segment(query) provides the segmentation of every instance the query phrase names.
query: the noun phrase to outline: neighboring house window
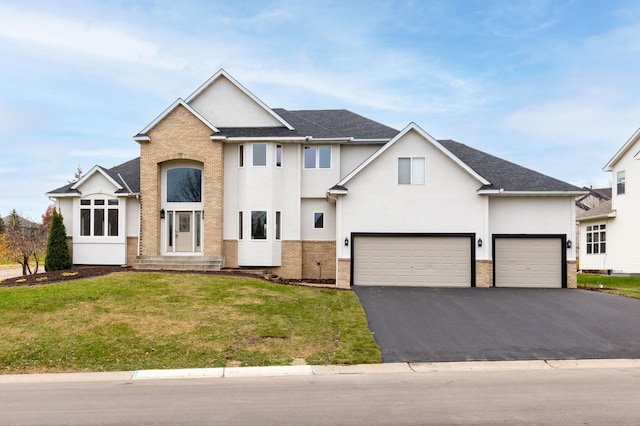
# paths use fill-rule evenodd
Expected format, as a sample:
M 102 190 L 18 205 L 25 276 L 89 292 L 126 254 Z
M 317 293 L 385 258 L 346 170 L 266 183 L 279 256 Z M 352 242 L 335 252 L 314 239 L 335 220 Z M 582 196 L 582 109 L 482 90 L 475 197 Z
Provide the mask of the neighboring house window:
M 252 165 L 255 167 L 265 167 L 267 164 L 267 144 L 252 144 Z
M 398 157 L 398 184 L 412 184 L 416 185 L 425 183 L 425 157 Z
M 239 167 L 244 167 L 244 145 L 239 145 L 238 152 L 238 161 Z
M 606 224 L 601 224 L 599 225 L 587 226 L 586 231 L 586 242 L 587 240 L 586 253 L 589 254 L 602 254 L 606 253 Z
M 105 229 L 107 236 L 118 236 L 119 230 L 119 212 L 118 208 L 119 200 L 115 199 L 110 199 L 105 203 L 105 199 L 98 199 L 92 200 L 88 199 L 79 200 L 81 205 L 80 214 L 80 236 L 105 236 Z
M 193 168 L 175 168 L 167 171 L 167 202 L 201 202 L 202 174 L 201 170 Z
M 251 211 L 251 239 L 258 240 L 267 240 L 267 211 Z
M 625 186 L 626 182 L 625 171 L 619 171 L 617 174 L 617 194 L 620 195 L 625 193 Z
M 281 212 L 276 210 L 275 215 L 275 237 L 276 241 L 281 239 Z
M 243 238 L 243 213 L 241 210 L 238 215 L 238 239 L 242 240 Z
M 276 145 L 275 159 L 275 163 L 276 167 L 282 167 L 282 158 L 283 156 L 282 145 L 277 144 L 279 145 Z
M 324 213 L 320 212 L 315 212 L 314 215 L 314 229 L 324 229 Z
M 304 169 L 331 169 L 331 146 L 304 146 Z

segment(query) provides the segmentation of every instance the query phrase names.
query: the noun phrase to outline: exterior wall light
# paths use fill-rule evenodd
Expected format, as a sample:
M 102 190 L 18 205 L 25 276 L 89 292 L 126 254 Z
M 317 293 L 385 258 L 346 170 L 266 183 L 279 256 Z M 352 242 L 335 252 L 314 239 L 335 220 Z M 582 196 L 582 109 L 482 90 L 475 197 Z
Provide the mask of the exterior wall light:
M 344 244 L 345 246 L 349 246 L 349 241 L 348 236 L 346 239 L 345 237 Z
M 566 247 L 567 249 L 571 249 L 572 247 L 572 242 L 573 241 L 569 240 L 566 243 Z
M 166 210 L 162 209 L 160 211 L 160 219 L 165 219 L 165 211 Z
M 482 239 L 480 237 L 477 242 L 478 247 L 482 247 L 483 243 Z

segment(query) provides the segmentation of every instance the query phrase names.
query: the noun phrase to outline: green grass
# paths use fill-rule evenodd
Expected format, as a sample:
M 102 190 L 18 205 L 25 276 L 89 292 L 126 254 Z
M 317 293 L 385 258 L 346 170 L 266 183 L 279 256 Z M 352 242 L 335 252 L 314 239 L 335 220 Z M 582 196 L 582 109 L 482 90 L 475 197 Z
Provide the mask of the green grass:
M 351 292 L 281 285 L 251 278 L 209 275 L 128 272 L 43 286 L 0 288 L 0 374 L 75 371 L 108 371 L 144 369 L 271 365 L 288 365 L 293 363 L 324 364 L 349 364 L 381 362 L 380 351 L 368 329 L 365 315 L 355 294 Z
M 628 277 L 591 274 L 577 274 L 578 286 L 591 289 L 599 289 L 599 291 L 636 298 L 640 298 L 640 277 L 636 276 Z

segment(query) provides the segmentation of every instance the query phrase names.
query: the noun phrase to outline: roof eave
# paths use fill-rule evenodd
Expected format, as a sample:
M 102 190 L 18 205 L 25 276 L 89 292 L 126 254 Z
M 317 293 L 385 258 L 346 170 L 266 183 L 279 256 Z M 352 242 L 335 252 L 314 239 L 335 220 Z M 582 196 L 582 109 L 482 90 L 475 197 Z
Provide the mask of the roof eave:
M 616 210 L 612 210 L 612 211 L 605 213 L 589 216 L 578 217 L 577 216 L 576 221 L 581 221 L 592 220 L 603 219 L 614 218 L 618 215 Z
M 491 189 L 493 190 L 479 190 L 478 194 L 486 195 L 509 196 L 525 196 L 529 197 L 534 196 L 542 196 L 561 197 L 565 196 L 568 197 L 576 197 L 581 195 L 588 194 L 588 191 L 510 191 L 501 189 L 497 190 Z
M 608 162 L 603 168 L 603 171 L 608 172 L 613 171 L 614 166 L 627 151 L 637 140 L 640 136 L 640 127 L 634 133 L 616 153 Z

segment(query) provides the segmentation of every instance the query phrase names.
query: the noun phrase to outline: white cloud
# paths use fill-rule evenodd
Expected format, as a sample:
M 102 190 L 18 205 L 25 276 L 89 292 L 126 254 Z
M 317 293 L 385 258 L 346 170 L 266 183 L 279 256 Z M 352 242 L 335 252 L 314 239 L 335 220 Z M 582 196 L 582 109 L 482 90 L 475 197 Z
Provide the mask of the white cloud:
M 0 38 L 13 42 L 24 43 L 37 47 L 56 50 L 101 60 L 114 61 L 135 64 L 145 64 L 163 68 L 179 68 L 181 64 L 166 60 L 161 57 L 158 45 L 129 32 L 118 24 L 114 22 L 83 20 L 25 10 L 2 5 L 0 9 Z

